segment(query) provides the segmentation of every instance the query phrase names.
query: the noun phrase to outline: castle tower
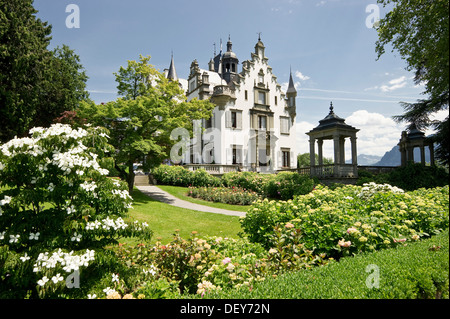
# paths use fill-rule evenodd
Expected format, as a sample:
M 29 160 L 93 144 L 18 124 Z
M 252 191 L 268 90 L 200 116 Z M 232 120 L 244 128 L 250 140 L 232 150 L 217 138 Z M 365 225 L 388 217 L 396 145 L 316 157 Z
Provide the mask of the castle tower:
M 222 59 L 222 77 L 228 84 L 238 72 L 238 63 L 239 61 L 236 55 L 232 50 L 232 43 L 229 36 L 229 38 L 227 44 L 227 51 L 223 54 Z

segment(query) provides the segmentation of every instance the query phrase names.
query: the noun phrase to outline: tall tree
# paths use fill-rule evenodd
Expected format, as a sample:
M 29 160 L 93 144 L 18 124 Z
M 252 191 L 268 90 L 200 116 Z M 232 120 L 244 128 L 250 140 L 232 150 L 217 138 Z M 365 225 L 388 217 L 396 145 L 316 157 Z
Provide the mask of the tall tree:
M 207 118 L 211 116 L 214 105 L 206 100 L 200 101 L 196 99 L 187 102 L 184 94 L 177 81 L 169 81 L 149 63 L 150 57 L 141 58 L 140 62 L 128 61 L 128 67 L 120 70 L 126 70 L 127 77 L 117 77 L 119 92 L 125 96 L 109 103 L 96 105 L 92 102 L 82 102 L 78 115 L 96 125 L 103 126 L 109 129 L 110 143 L 116 148 L 115 159 L 115 165 L 121 177 L 127 181 L 130 192 L 133 188 L 135 175 L 133 168 L 134 163 L 142 161 L 144 170 L 148 170 L 158 165 L 165 159 L 169 158 L 171 148 L 177 141 L 170 139 L 171 131 L 180 127 L 192 132 L 192 120 Z
M 45 65 L 53 55 L 46 49 L 50 41 L 51 26 L 35 17 L 36 11 L 33 7 L 32 0 L 0 0 L 0 141 L 4 142 L 16 136 L 25 136 L 36 113 L 36 106 L 42 93 L 42 87 L 39 83 L 43 82 Z
M 49 52 L 48 48 L 51 38 L 51 26 L 36 17 L 37 12 L 33 7 L 32 0 L 0 0 L 0 143 L 5 142 L 16 136 L 22 137 L 27 135 L 29 129 L 35 126 L 49 126 L 54 118 L 58 117 L 65 111 L 71 111 L 78 107 L 80 101 L 89 97 L 86 88 L 87 77 L 78 57 L 66 44 Z
M 37 113 L 39 116 L 35 117 L 32 126 L 49 126 L 55 118 L 59 117 L 66 111 L 74 111 L 79 107 L 80 102 L 89 98 L 89 94 L 86 89 L 86 84 L 88 77 L 84 68 L 80 62 L 80 57 L 66 45 L 62 45 L 62 47 L 57 46 L 54 50 L 51 51 L 52 55 L 45 69 L 45 78 L 41 85 L 44 88 L 37 107 Z
M 436 157 L 443 163 L 449 165 L 449 144 L 448 115 L 444 121 L 431 120 L 429 116 L 438 111 L 448 109 L 449 101 L 449 0 L 377 0 L 382 6 L 393 5 L 393 7 L 380 22 L 377 28 L 379 38 L 376 44 L 376 51 L 379 59 L 385 52 L 385 46 L 390 43 L 393 49 L 398 51 L 407 64 L 406 70 L 415 72 L 415 83 L 424 85 L 425 89 L 423 93 L 427 97 L 414 103 L 402 103 L 405 113 L 393 118 L 399 122 L 404 121 L 410 123 L 409 128 L 414 124 L 420 129 L 433 128 L 438 132 L 430 138 L 437 144 Z

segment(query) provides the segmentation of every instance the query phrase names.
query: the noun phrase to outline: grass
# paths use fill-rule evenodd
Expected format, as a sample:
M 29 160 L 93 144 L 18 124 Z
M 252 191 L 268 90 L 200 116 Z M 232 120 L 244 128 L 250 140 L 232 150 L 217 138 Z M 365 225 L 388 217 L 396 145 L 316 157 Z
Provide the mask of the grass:
M 199 199 L 191 197 L 187 195 L 189 188 L 185 187 L 173 186 L 162 185 L 158 185 L 159 188 L 163 190 L 180 199 L 194 203 L 212 207 L 230 210 L 246 212 L 250 205 L 234 205 L 216 202 L 212 202 Z
M 200 236 L 217 236 L 234 238 L 238 238 L 238 233 L 242 231 L 239 220 L 239 217 L 191 210 L 173 206 L 152 199 L 136 189 L 132 192 L 133 202 L 133 209 L 128 210 L 130 216 L 126 221 L 135 220 L 147 222 L 154 233 L 152 240 L 153 244 L 159 237 L 162 243 L 167 243 L 172 240 L 175 229 L 179 229 L 181 237 L 188 238 L 192 231 L 197 231 Z M 136 240 L 132 238 L 125 238 L 120 241 L 129 244 L 137 244 Z

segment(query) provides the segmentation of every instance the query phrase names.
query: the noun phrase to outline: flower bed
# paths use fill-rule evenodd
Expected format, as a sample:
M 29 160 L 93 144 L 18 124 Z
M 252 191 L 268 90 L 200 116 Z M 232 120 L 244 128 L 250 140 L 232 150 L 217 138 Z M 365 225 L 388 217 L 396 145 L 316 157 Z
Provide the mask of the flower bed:
M 241 219 L 242 227 L 251 241 L 260 243 L 268 249 L 274 227 L 281 224 L 291 223 L 301 229 L 303 242 L 309 249 L 315 248 L 315 253 L 325 253 L 329 256 L 336 258 L 361 252 L 370 251 L 391 247 L 432 235 L 448 228 L 449 222 L 448 214 L 449 210 L 449 190 L 448 186 L 431 189 L 421 189 L 411 192 L 406 192 L 388 185 L 381 186 L 373 183 L 362 186 L 346 186 L 331 190 L 326 187 L 319 186 L 312 193 L 302 196 L 298 196 L 291 200 L 278 202 L 265 200 L 255 202 L 248 211 L 245 218 Z
M 240 188 L 234 187 L 230 188 L 218 187 L 189 187 L 188 195 L 192 197 L 214 202 L 219 202 L 227 204 L 240 205 L 248 205 L 252 204 L 255 200 L 262 199 L 260 195 L 253 191 L 247 190 Z

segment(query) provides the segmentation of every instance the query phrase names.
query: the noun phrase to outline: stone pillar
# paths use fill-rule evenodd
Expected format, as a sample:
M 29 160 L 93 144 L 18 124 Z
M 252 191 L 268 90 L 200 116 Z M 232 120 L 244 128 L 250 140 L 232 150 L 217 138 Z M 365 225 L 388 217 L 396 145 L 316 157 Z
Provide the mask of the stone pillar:
M 420 148 L 421 164 L 424 165 L 426 164 L 425 159 L 425 152 L 424 145 L 423 143 L 420 147 Z
M 430 158 L 430 165 L 433 166 L 435 165 L 434 152 L 434 147 L 433 143 L 431 143 L 429 144 Z
M 318 139 L 318 164 L 319 166 L 323 166 L 323 141 L 322 139 Z
M 351 147 L 352 157 L 353 173 L 356 178 L 358 176 L 357 163 L 357 140 L 356 136 L 352 136 L 354 137 L 351 137 Z
M 336 177 L 340 177 L 340 173 L 339 169 L 340 163 L 340 139 L 338 135 L 334 135 L 336 136 L 333 136 L 334 148 L 334 176 Z
M 340 164 L 343 165 L 345 164 L 345 137 L 340 137 L 339 141 L 340 155 Z
M 316 172 L 314 171 L 315 161 L 315 139 L 311 137 L 310 136 L 310 141 L 309 139 L 310 145 L 310 169 L 311 175 L 316 175 Z

